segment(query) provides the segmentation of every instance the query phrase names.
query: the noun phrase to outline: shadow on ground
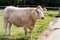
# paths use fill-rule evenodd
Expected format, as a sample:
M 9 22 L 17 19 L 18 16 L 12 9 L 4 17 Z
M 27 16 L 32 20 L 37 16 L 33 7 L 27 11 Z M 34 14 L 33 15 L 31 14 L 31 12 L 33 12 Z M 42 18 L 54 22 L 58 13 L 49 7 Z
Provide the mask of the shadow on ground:
M 0 40 L 28 40 L 30 39 L 18 38 L 14 39 L 4 38 L 0 38 Z
M 21 38 L 9 38 L 9 36 L 0 35 L 0 40 L 30 40 L 28 39 L 24 39 L 23 37 Z

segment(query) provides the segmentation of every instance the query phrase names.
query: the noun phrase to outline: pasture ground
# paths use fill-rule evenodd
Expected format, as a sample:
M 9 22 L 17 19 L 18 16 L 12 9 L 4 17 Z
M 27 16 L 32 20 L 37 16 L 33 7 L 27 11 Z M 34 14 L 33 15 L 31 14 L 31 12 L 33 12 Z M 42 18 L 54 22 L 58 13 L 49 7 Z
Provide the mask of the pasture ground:
M 37 40 L 39 35 L 41 34 L 39 33 L 42 33 L 45 29 L 49 28 L 47 27 L 51 20 L 52 20 L 56 17 L 54 16 L 57 16 L 58 12 L 57 10 L 49 10 L 43 15 L 45 15 L 45 19 L 44 20 L 40 20 L 38 19 L 36 23 L 35 27 L 33 31 L 33 35 L 32 33 L 33 39 L 31 40 Z M 3 36 L 4 32 L 3 25 L 3 10 L 0 10 L 0 40 L 23 40 L 24 34 L 24 32 L 23 27 L 20 27 L 18 28 L 13 25 L 12 26 L 12 34 L 14 35 L 10 36 Z M 29 31 L 28 29 L 27 38 L 26 40 L 29 40 Z M 7 28 L 7 30 L 8 30 L 8 29 Z

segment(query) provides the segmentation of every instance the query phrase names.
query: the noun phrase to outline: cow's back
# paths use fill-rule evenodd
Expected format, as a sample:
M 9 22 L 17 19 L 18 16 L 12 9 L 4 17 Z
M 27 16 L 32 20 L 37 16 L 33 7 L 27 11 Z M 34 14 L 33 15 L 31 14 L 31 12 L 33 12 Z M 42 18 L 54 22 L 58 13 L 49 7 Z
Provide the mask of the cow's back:
M 27 14 L 28 12 L 28 14 L 32 12 L 32 8 L 21 8 L 10 6 L 9 6 L 5 8 L 4 11 L 4 16 L 8 16 L 7 17 L 14 14 L 14 15 L 18 15 L 19 16 L 23 14 Z

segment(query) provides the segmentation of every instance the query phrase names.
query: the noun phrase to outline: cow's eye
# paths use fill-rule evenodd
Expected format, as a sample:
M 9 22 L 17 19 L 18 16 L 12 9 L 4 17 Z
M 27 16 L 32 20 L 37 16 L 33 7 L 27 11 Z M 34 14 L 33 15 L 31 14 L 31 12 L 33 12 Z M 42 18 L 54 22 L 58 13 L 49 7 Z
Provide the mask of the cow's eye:
M 38 11 L 35 12 L 40 13 Z

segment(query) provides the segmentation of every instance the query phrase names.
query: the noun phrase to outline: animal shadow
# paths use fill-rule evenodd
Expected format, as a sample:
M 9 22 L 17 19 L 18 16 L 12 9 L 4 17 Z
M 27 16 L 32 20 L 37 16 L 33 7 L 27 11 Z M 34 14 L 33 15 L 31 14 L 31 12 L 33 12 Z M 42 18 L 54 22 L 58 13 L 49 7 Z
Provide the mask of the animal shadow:
M 0 40 L 27 40 L 29 39 L 19 38 L 13 39 L 5 38 L 0 38 Z

